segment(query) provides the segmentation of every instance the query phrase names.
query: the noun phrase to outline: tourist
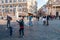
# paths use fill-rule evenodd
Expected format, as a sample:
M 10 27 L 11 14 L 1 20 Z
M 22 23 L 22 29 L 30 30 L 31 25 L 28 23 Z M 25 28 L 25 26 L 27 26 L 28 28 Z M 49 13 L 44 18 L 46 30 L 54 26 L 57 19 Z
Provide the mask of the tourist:
M 19 24 L 20 28 L 19 29 L 19 33 L 22 38 L 24 35 L 24 22 L 23 18 L 24 20 L 23 16 L 21 20 L 20 18 L 18 22 L 18 19 L 17 21 Z
M 43 16 L 43 20 L 41 21 L 43 21 L 43 25 L 46 25 L 46 16 Z
M 49 24 L 49 16 L 46 16 L 47 20 L 47 27 Z
M 12 19 L 12 17 L 8 15 L 7 16 L 7 28 L 10 27 L 10 23 Z

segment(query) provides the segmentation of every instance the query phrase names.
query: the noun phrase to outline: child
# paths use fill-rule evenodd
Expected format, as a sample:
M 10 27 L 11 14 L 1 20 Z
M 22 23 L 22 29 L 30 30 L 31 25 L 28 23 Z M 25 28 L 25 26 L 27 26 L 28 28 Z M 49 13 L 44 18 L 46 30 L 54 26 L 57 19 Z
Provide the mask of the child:
M 18 22 L 20 27 L 19 32 L 20 36 L 22 36 L 23 38 L 24 34 L 24 23 L 23 18 L 20 20 L 16 22 Z

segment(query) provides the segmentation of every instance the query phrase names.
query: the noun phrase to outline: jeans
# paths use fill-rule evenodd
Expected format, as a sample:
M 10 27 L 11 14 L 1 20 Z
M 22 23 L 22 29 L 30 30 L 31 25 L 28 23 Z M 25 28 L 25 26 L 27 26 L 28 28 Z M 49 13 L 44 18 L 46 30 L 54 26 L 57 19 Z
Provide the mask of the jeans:
M 7 27 L 10 27 L 10 21 L 7 21 Z
M 12 31 L 13 33 L 12 27 L 9 27 L 10 32 L 10 36 L 12 36 Z
M 24 28 L 20 28 L 19 31 L 20 36 L 24 36 Z

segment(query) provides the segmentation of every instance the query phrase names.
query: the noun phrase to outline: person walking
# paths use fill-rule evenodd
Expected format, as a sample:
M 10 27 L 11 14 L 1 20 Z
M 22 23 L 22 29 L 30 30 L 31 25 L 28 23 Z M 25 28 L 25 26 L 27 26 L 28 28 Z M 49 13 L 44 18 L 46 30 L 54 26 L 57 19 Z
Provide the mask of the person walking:
M 38 22 L 39 20 L 39 16 L 37 16 Z
M 7 16 L 7 28 L 10 27 L 10 23 L 12 19 L 13 18 L 8 15 Z
M 29 27 L 32 27 L 33 26 L 32 19 L 33 17 L 31 16 L 33 15 L 29 16 Z
M 47 20 L 47 27 L 49 24 L 49 16 L 46 16 Z
M 23 19 L 25 18 L 21 17 L 23 18 L 18 20 L 20 21 L 16 20 L 19 24 L 20 28 L 19 29 L 19 33 L 22 38 L 24 35 L 24 20 Z
M 46 25 L 46 16 L 43 16 L 43 20 L 41 21 L 43 21 L 43 25 Z

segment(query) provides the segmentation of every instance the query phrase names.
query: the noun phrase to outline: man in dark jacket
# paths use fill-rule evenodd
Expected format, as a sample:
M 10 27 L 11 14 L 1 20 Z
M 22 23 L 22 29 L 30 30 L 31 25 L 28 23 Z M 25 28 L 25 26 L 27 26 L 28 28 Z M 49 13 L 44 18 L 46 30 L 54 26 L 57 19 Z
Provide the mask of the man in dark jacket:
M 49 16 L 47 16 L 47 25 L 49 25 Z
M 8 15 L 7 16 L 7 28 L 10 27 L 10 22 L 12 19 L 13 18 Z
M 19 32 L 20 36 L 22 36 L 23 38 L 24 34 L 24 23 L 23 18 L 20 20 L 16 22 L 18 22 L 20 27 Z

